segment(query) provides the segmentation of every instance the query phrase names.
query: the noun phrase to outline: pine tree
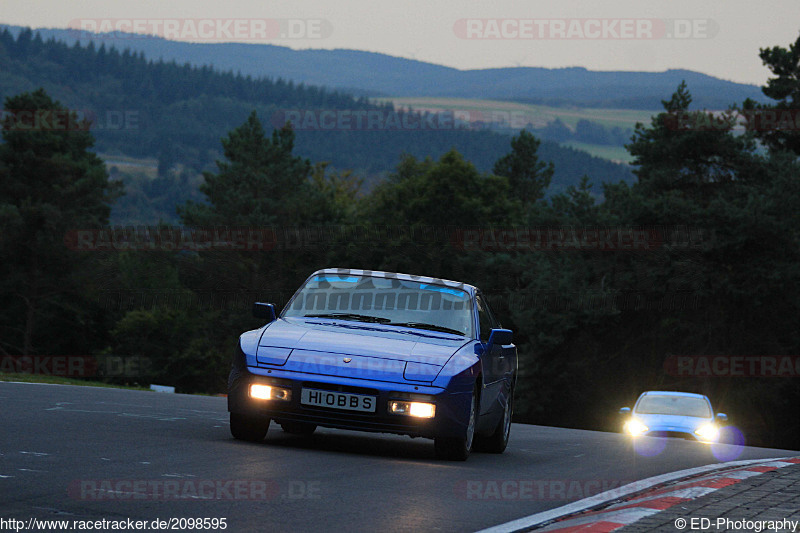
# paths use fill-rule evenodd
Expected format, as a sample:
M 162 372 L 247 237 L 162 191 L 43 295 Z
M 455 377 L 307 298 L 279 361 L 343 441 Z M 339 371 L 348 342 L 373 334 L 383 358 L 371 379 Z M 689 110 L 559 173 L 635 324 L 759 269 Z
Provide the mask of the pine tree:
M 495 164 L 493 170 L 494 174 L 508 178 L 511 189 L 516 196 L 521 200 L 523 209 L 527 210 L 529 206 L 543 198 L 546 190 L 549 186 L 554 172 L 553 164 L 540 161 L 537 152 L 541 142 L 526 130 L 522 130 L 519 135 L 515 136 L 511 142 L 512 151 L 498 160 Z
M 638 177 L 640 190 L 653 197 L 669 195 L 705 206 L 719 193 L 731 190 L 724 185 L 758 178 L 756 148 L 753 138 L 747 135 L 734 135 L 735 117 L 732 109 L 720 116 L 706 111 L 694 111 L 689 109 L 693 98 L 683 81 L 669 100 L 661 101 L 665 111 L 655 117 L 649 127 L 638 123 L 631 143 L 626 147 L 633 157 L 634 173 Z
M 225 161 L 217 161 L 218 173 L 204 172 L 204 182 L 199 190 L 208 197 L 209 204 L 188 203 L 180 212 L 183 221 L 190 225 L 220 224 L 246 226 L 268 226 L 280 223 L 311 222 L 303 216 L 310 215 L 304 207 L 309 186 L 310 162 L 293 154 L 294 133 L 289 126 L 274 131 L 270 140 L 254 111 L 244 124 L 229 133 L 228 137 L 222 140 Z
M 2 123 L 4 144 L 0 144 L 0 222 L 3 238 L 0 242 L 0 279 L 2 284 L 4 324 L 9 324 L 0 335 L 3 351 L 27 354 L 56 349 L 59 343 L 46 328 L 54 322 L 77 328 L 82 318 L 82 310 L 72 307 L 80 290 L 75 281 L 86 258 L 66 248 L 64 240 L 69 230 L 98 227 L 108 223 L 111 202 L 119 195 L 119 185 L 109 181 L 104 163 L 90 150 L 94 141 L 86 122 L 79 122 L 75 112 L 70 112 L 40 89 L 5 99 L 5 109 L 11 111 Z
M 768 67 L 775 77 L 769 79 L 762 90 L 765 95 L 776 102 L 772 105 L 758 104 L 749 99 L 743 103 L 744 114 L 750 128 L 759 139 L 773 151 L 786 150 L 800 156 L 800 35 L 795 42 L 789 45 L 788 49 L 777 46 L 761 49 L 759 54 L 764 65 Z

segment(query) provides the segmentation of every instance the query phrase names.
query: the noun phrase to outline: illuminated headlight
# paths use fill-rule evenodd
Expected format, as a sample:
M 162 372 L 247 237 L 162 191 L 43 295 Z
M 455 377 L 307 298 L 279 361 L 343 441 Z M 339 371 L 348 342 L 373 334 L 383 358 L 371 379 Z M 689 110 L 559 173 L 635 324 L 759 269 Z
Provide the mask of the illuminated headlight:
M 406 415 L 421 418 L 433 418 L 435 415 L 435 404 L 423 402 L 397 401 L 390 401 L 388 409 L 390 414 L 395 414 Z
M 719 435 L 719 429 L 713 424 L 706 424 L 695 430 L 695 434 L 703 440 L 706 441 L 716 441 Z
M 250 387 L 250 397 L 255 399 L 264 400 L 280 400 L 289 401 L 291 398 L 291 390 L 286 388 L 260 384 L 252 384 Z
M 625 423 L 625 431 L 634 436 L 640 435 L 648 431 L 650 429 L 636 419 L 632 419 Z

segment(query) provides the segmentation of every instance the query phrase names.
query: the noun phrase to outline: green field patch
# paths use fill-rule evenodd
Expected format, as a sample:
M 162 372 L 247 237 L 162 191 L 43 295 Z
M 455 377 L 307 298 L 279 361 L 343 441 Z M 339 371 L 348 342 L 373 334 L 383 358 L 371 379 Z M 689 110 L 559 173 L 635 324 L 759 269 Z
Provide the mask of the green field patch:
M 623 147 L 603 145 L 591 144 L 574 141 L 569 141 L 560 144 L 563 146 L 573 148 L 584 151 L 594 156 L 616 162 L 630 164 L 633 160 L 631 154 Z
M 375 100 L 381 102 L 391 102 L 398 110 L 411 108 L 418 111 L 439 112 L 449 111 L 470 121 L 482 120 L 486 122 L 493 118 L 510 122 L 511 127 L 524 128 L 530 123 L 534 128 L 541 128 L 558 119 L 571 128 L 575 128 L 579 120 L 584 119 L 610 128 L 633 129 L 638 121 L 649 125 L 651 117 L 660 112 L 656 110 L 619 109 L 542 106 L 508 101 L 458 98 L 426 97 L 390 97 Z
M 155 158 L 138 158 L 122 155 L 114 155 L 98 153 L 97 155 L 105 162 L 107 170 L 116 167 L 121 172 L 125 174 L 141 174 L 151 179 L 155 179 L 158 174 L 158 160 Z

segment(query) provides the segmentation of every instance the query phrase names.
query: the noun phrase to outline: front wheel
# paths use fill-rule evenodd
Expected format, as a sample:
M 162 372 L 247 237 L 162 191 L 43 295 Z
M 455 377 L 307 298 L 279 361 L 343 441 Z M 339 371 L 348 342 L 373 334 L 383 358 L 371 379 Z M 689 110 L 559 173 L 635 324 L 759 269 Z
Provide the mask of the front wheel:
M 261 418 L 248 416 L 235 413 L 230 413 L 230 430 L 233 437 L 237 439 L 253 442 L 261 442 L 266 435 L 271 420 Z
M 503 416 L 499 422 L 494 432 L 490 435 L 479 439 L 480 442 L 476 442 L 476 447 L 480 444 L 480 451 L 491 453 L 503 453 L 507 446 L 510 437 L 511 421 L 513 413 L 513 386 L 509 392 L 504 411 Z
M 434 439 L 436 458 L 454 461 L 464 461 L 468 458 L 472 448 L 474 437 L 478 408 L 478 390 L 476 385 L 471 398 L 469 419 L 463 436 L 454 438 L 439 437 Z

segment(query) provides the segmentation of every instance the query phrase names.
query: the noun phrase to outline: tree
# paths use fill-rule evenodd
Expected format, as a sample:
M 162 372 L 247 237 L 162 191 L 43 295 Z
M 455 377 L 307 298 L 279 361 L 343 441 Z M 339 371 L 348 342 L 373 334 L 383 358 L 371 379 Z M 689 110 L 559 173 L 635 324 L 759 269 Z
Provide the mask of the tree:
M 0 282 L 3 286 L 5 319 L 0 350 L 30 355 L 45 350 L 68 349 L 68 342 L 53 334 L 63 330 L 65 339 L 86 342 L 80 337 L 86 318 L 85 287 L 80 286 L 79 276 L 87 275 L 88 258 L 66 248 L 64 240 L 68 230 L 94 228 L 107 224 L 111 203 L 120 193 L 120 184 L 109 181 L 103 161 L 90 151 L 94 141 L 87 122 L 78 120 L 77 115 L 50 98 L 43 89 L 5 99 L 5 109 L 10 111 L 2 123 L 4 143 L 0 145 L 0 222 L 3 238 L 0 242 Z
M 689 111 L 692 97 L 683 81 L 669 100 L 661 101 L 665 111 L 654 117 L 649 128 L 637 123 L 632 142 L 626 147 L 632 156 L 639 189 L 654 198 L 671 197 L 678 201 L 698 201 L 697 206 L 705 206 L 717 193 L 726 189 L 725 184 L 759 178 L 755 143 L 750 135 L 734 135 L 735 116 L 732 110 L 720 116 L 706 111 Z
M 374 244 L 349 249 L 349 261 L 338 262 L 356 268 L 396 271 L 478 282 L 477 274 L 482 267 L 475 261 L 471 261 L 458 244 L 460 232 L 475 226 L 509 225 L 513 219 L 515 204 L 506 177 L 482 174 L 456 151 L 451 149 L 436 162 L 429 158 L 421 161 L 409 155 L 403 157 L 395 172 L 373 190 L 361 203 L 359 218 L 373 228 L 391 230 L 384 238 L 375 240 Z M 473 250 L 472 255 L 481 255 Z
M 592 185 L 589 180 L 588 176 L 584 175 L 581 180 L 577 188 L 572 185 L 567 187 L 565 193 L 554 195 L 551 201 L 552 208 L 559 217 L 566 222 L 587 225 L 597 224 L 597 212 L 596 199 L 591 192 Z
M 556 118 L 555 120 L 548 122 L 544 128 L 540 131 L 542 136 L 547 139 L 559 143 L 568 141 L 574 139 L 574 133 L 560 118 Z
M 293 155 L 294 133 L 289 125 L 273 132 L 269 140 L 254 110 L 244 124 L 230 132 L 222 142 L 225 161 L 217 161 L 218 173 L 204 172 L 204 182 L 199 189 L 208 197 L 209 204 L 190 202 L 178 210 L 182 220 L 188 225 L 225 225 L 261 227 L 284 223 L 297 223 L 315 217 L 307 203 L 311 194 L 309 179 L 311 168 L 309 161 Z
M 509 188 L 509 182 L 504 178 L 483 175 L 457 151 L 451 150 L 435 162 L 429 160 L 419 161 L 408 155 L 401 162 L 395 175 L 383 186 L 379 186 L 371 205 L 372 216 L 384 223 L 425 224 L 435 226 L 488 224 L 508 222 L 510 202 L 513 193 Z
M 493 170 L 494 174 L 508 178 L 511 189 L 521 200 L 523 209 L 527 210 L 530 204 L 536 202 L 544 197 L 544 193 L 550 184 L 554 171 L 553 163 L 546 163 L 539 160 L 537 151 L 541 142 L 526 130 L 522 130 L 519 135 L 514 137 L 511 142 L 512 151 L 499 159 L 495 164 Z
M 311 176 L 312 183 L 316 190 L 320 192 L 331 209 L 330 222 L 352 222 L 357 210 L 359 196 L 363 183 L 363 179 L 356 176 L 350 171 L 327 173 L 328 162 L 315 163 Z
M 202 253 L 201 271 L 204 280 L 191 288 L 217 291 L 285 291 L 299 283 L 315 266 L 323 266 L 328 242 L 317 242 L 309 247 L 287 243 L 286 235 L 296 236 L 300 227 L 337 223 L 347 213 L 336 202 L 352 193 L 345 181 L 312 174 L 312 167 L 309 161 L 293 154 L 294 134 L 290 124 L 272 132 L 271 138 L 267 136 L 254 111 L 243 124 L 230 132 L 222 142 L 225 159 L 217 162 L 218 173 L 205 172 L 200 189 L 209 201 L 205 204 L 190 201 L 178 209 L 182 221 L 189 226 L 231 226 L 257 232 L 258 238 L 266 237 L 265 247 L 245 251 L 221 250 Z
M 654 285 L 666 288 L 672 280 L 683 277 L 679 270 L 692 264 L 691 290 L 697 292 L 716 310 L 709 314 L 709 324 L 726 324 L 744 304 L 752 306 L 756 294 L 752 290 L 755 279 L 766 280 L 761 270 L 766 257 L 779 257 L 783 252 L 775 255 L 774 243 L 791 235 L 774 223 L 777 178 L 786 166 L 760 155 L 751 136 L 734 134 L 732 114 L 719 118 L 706 111 L 690 111 L 691 95 L 683 82 L 669 100 L 663 102 L 665 111 L 652 119 L 650 127 L 638 124 L 629 151 L 633 156 L 639 182 L 631 188 L 613 187 L 608 189 L 607 208 L 618 212 L 630 224 L 641 226 L 692 227 L 701 229 L 705 236 L 692 250 L 672 246 L 669 235 L 664 235 L 664 252 L 647 254 L 650 265 L 646 272 Z M 715 342 L 727 343 L 720 337 Z
M 760 49 L 760 57 L 764 65 L 768 67 L 775 77 L 769 79 L 761 91 L 776 103 L 772 105 L 756 103 L 749 99 L 744 102 L 743 106 L 749 127 L 760 140 L 773 151 L 786 150 L 800 156 L 800 37 L 787 49 L 778 46 Z

